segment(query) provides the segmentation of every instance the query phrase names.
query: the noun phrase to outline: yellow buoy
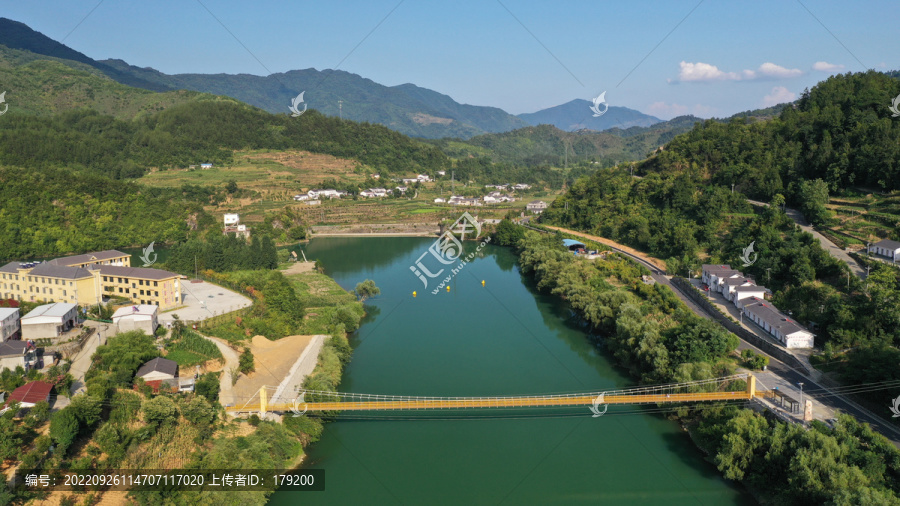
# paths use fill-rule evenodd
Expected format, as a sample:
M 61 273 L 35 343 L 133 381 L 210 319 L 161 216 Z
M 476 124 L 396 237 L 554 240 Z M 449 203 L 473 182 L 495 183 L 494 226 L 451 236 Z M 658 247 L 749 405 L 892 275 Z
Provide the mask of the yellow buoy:
M 450 288 L 449 284 L 446 288 L 447 292 L 451 291 L 450 290 Z
M 413 297 L 416 297 L 417 296 L 417 292 L 415 291 L 412 292 Z
M 481 282 L 482 286 L 485 286 L 485 280 L 482 280 Z

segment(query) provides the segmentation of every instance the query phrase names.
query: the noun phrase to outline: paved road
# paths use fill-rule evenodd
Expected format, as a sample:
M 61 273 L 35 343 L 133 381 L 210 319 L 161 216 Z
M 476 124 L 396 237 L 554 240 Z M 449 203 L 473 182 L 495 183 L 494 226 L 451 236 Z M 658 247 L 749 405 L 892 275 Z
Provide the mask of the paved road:
M 802 214 L 797 210 L 789 208 L 785 208 L 785 213 L 803 230 L 809 233 L 820 242 L 821 246 L 830 254 L 835 258 L 847 264 L 853 273 L 862 279 L 866 278 L 866 271 L 851 257 L 843 250 L 817 231 L 807 222 Z M 752 200 L 748 199 L 747 202 L 757 206 L 768 207 L 767 203 Z
M 806 375 L 787 365 L 744 340 L 740 340 L 738 350 L 750 349 L 769 358 L 768 372 L 779 377 L 781 381 L 794 385 L 804 382 L 804 394 L 831 410 L 839 410 L 852 415 L 859 420 L 870 424 L 872 428 L 889 439 L 896 447 L 900 448 L 900 430 L 884 421 L 867 410 L 842 396 L 833 394 L 831 389 L 825 387 Z M 618 252 L 623 254 L 651 269 L 652 276 L 656 281 L 669 287 L 695 314 L 708 319 L 714 318 L 695 303 L 685 294 L 671 283 L 671 278 L 656 271 L 656 267 L 639 257 L 620 249 L 614 248 Z M 563 231 L 579 234 L 580 233 L 563 229 Z

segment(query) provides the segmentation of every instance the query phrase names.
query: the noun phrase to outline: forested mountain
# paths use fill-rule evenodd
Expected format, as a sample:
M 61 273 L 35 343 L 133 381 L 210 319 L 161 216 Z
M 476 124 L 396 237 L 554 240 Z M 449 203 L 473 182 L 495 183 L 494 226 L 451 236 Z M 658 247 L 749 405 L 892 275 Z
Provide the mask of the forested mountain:
M 453 137 L 466 138 L 486 132 L 499 132 L 527 126 L 526 122 L 498 108 L 460 104 L 445 95 L 410 84 L 389 87 L 345 71 L 306 69 L 273 74 L 268 76 L 216 74 L 185 74 L 169 75 L 150 68 L 141 68 L 116 59 L 98 61 L 53 40 L 21 23 L 0 17 L 0 45 L 86 65 L 123 84 L 154 91 L 189 90 L 228 96 L 273 113 L 287 113 L 292 100 L 302 91 L 307 106 L 329 116 L 338 116 L 355 121 L 380 124 L 407 135 L 428 138 Z M 343 109 L 339 110 L 338 100 L 343 101 Z
M 120 84 L 89 65 L 56 58 L 49 58 L 29 52 L 0 46 L 0 78 L 10 114 L 22 114 L 47 116 L 74 109 L 87 108 L 123 119 L 129 119 L 159 111 L 177 104 L 203 100 L 220 100 L 224 98 L 196 92 L 183 90 L 159 93 Z
M 633 126 L 650 126 L 663 121 L 657 118 L 626 107 L 616 106 L 610 106 L 604 114 L 595 118 L 591 110 L 592 102 L 584 99 L 576 99 L 566 103 L 532 113 L 519 114 L 518 117 L 534 126 L 544 124 L 548 124 L 565 131 L 588 130 L 601 131 L 613 128 L 626 129 Z
M 0 164 L 28 167 L 63 166 L 76 169 L 85 168 L 116 178 L 141 177 L 149 167 L 182 167 L 203 162 L 228 163 L 237 149 L 299 149 L 359 160 L 385 173 L 423 171 L 431 172 L 449 166 L 449 161 L 441 151 L 381 126 L 342 120 L 310 111 L 297 118 L 271 114 L 239 103 L 228 101 L 200 101 L 183 104 L 131 121 L 121 120 L 86 109 L 68 112 L 52 117 L 40 117 L 8 112 L 0 123 Z
M 870 72 L 832 76 L 804 93 L 794 107 L 787 107 L 774 120 L 762 122 L 737 118 L 725 124 L 707 120 L 688 133 L 677 137 L 667 145 L 665 151 L 643 165 L 642 170 L 649 172 L 686 172 L 722 185 L 732 185 L 749 195 L 767 200 L 777 193 L 794 194 L 800 181 L 823 179 L 831 192 L 859 185 L 889 190 L 900 189 L 900 121 L 892 117 L 889 107 L 893 98 L 900 93 L 900 81 L 882 73 Z

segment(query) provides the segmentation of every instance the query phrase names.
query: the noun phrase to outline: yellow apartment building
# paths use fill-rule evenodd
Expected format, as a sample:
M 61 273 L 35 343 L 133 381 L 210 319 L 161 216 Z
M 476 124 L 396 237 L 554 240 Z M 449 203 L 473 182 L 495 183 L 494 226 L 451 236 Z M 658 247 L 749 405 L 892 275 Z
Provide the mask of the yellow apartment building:
M 12 262 L 0 267 L 0 297 L 22 301 L 75 303 L 83 306 L 99 304 L 102 296 L 114 295 L 130 299 L 135 304 L 158 305 L 162 311 L 176 307 L 182 303 L 180 275 L 158 269 L 130 267 L 130 255 L 113 250 L 102 252 L 71 256 L 40 263 L 28 263 Z

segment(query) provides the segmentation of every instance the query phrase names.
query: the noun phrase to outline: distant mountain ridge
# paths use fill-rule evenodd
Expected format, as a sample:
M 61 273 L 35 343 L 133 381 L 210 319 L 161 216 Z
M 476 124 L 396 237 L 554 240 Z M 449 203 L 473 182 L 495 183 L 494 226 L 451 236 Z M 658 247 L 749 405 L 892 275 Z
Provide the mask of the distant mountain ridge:
M 330 116 L 338 116 L 355 121 L 380 124 L 407 135 L 433 139 L 446 137 L 466 139 L 488 133 L 501 133 L 539 124 L 550 124 L 567 131 L 581 129 L 600 130 L 653 125 L 661 120 L 628 108 L 613 106 L 600 118 L 591 118 L 589 101 L 579 100 L 533 113 L 516 116 L 495 107 L 460 104 L 447 95 L 411 84 L 386 86 L 347 71 L 306 69 L 261 76 L 246 74 L 166 74 L 155 69 L 138 67 L 117 59 L 95 60 L 14 20 L 0 17 L 0 45 L 91 67 L 119 83 L 156 92 L 187 90 L 231 97 L 272 113 L 287 113 L 292 99 L 302 91 L 308 107 Z
M 561 130 L 568 131 L 588 130 L 601 131 L 615 128 L 626 129 L 633 126 L 648 127 L 663 121 L 660 119 L 629 108 L 610 105 L 607 112 L 596 118 L 591 110 L 592 102 L 584 99 L 576 99 L 564 104 L 531 113 L 520 114 L 517 116 L 533 126 L 544 124 L 552 125 Z

